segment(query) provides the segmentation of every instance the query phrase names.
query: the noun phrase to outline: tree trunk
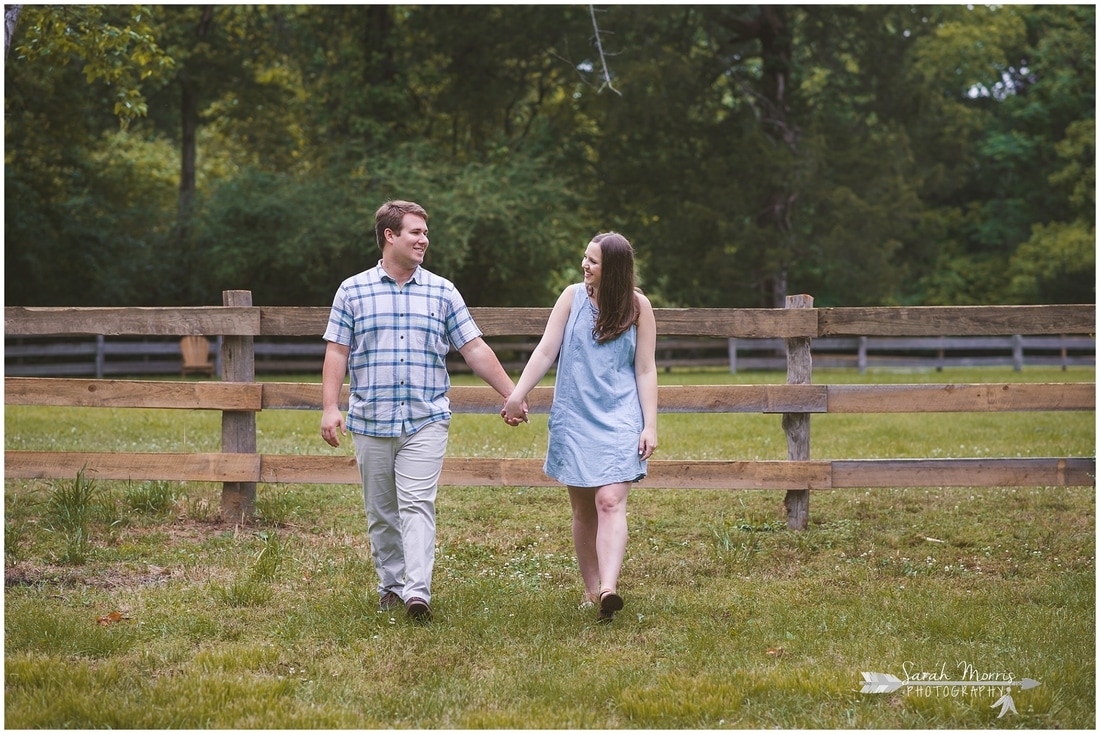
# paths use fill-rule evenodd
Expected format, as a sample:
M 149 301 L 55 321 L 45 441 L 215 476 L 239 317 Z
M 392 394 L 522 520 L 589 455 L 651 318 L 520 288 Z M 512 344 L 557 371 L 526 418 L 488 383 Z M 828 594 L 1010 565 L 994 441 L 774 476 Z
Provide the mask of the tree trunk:
M 763 66 L 759 89 L 752 94 L 759 120 L 766 135 L 797 155 L 800 131 L 789 119 L 788 94 L 793 53 L 785 6 L 763 5 L 755 16 L 748 18 L 742 17 L 734 24 L 741 41 L 754 39 L 760 43 L 760 54 Z M 793 247 L 791 215 L 798 193 L 782 180 L 791 178 L 780 173 L 777 177 L 781 183 L 766 194 L 755 217 L 758 226 L 770 229 L 776 233 L 775 250 L 779 257 L 769 259 L 777 263 L 773 272 L 758 274 L 761 306 L 781 309 L 786 303 L 788 265 Z
M 192 206 L 196 188 L 196 135 L 198 123 L 198 95 L 196 86 L 184 70 L 180 75 L 181 95 L 181 163 L 178 205 L 178 219 L 181 237 L 188 233 Z
M 759 32 L 763 65 L 762 92 L 766 102 L 765 129 L 773 138 L 787 146 L 794 154 L 798 153 L 799 129 L 788 120 L 789 107 L 787 97 L 789 86 L 792 54 L 791 37 L 787 24 L 786 11 L 783 6 L 761 6 Z M 786 306 L 787 290 L 787 263 L 793 246 L 791 216 L 797 193 L 787 188 L 771 191 L 758 217 L 758 223 L 772 227 L 776 234 L 780 262 L 776 271 L 769 276 L 770 299 L 764 302 L 767 307 L 780 308 Z
M 394 26 L 390 7 L 386 5 L 370 5 L 365 8 L 366 18 L 366 26 L 364 32 L 364 44 L 366 61 L 363 71 L 363 82 L 369 86 L 387 84 L 395 78 L 397 73 L 396 63 L 393 56 L 393 47 L 390 38 Z
M 17 4 L 13 5 L 5 5 L 4 11 L 5 21 L 5 59 L 7 58 L 10 48 L 11 41 L 15 32 L 22 5 Z
M 178 78 L 181 88 L 181 163 L 176 235 L 178 250 L 182 257 L 183 295 L 186 299 L 192 297 L 190 271 L 194 259 L 191 252 L 193 205 L 196 192 L 196 171 L 197 149 L 196 140 L 199 115 L 198 87 L 185 68 L 181 68 Z M 195 34 L 201 39 L 207 35 L 213 20 L 213 6 L 204 6 Z

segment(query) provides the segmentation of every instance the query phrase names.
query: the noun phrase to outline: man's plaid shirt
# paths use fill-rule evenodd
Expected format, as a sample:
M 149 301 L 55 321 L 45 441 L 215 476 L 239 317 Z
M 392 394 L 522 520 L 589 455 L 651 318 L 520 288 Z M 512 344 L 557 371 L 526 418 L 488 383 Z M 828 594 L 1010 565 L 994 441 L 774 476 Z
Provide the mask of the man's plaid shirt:
M 451 417 L 447 392 L 450 386 L 445 359 L 452 344 L 456 350 L 482 334 L 453 283 L 420 267 L 401 289 L 379 264 L 344 281 L 335 296 L 324 339 L 349 347 L 350 398 L 346 424 L 349 431 L 376 437 L 398 437 L 403 429 L 409 436 L 429 423 Z

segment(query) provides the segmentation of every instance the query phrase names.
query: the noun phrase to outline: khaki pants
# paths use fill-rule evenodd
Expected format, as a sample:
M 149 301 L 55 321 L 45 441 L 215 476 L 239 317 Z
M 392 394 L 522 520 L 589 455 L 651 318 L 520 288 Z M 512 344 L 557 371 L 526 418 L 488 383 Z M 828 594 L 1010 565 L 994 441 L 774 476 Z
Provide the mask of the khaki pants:
M 450 420 L 430 423 L 412 436 L 404 434 L 397 438 L 380 438 L 353 434 L 356 455 L 361 475 L 372 557 L 379 579 L 378 594 L 393 591 L 404 601 L 417 597 L 429 603 L 435 546 L 435 502 L 442 465 L 447 446 Z

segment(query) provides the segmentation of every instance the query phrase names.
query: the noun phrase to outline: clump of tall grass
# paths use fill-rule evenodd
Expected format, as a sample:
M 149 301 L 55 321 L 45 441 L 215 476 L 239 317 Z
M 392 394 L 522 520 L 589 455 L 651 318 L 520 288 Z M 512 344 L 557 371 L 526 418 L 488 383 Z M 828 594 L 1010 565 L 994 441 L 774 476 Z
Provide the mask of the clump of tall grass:
M 134 512 L 145 513 L 153 515 L 165 515 L 173 509 L 177 498 L 178 488 L 178 483 L 160 480 L 142 482 L 138 484 L 127 482 L 123 495 L 124 502 L 128 509 Z
M 257 521 L 277 527 L 285 526 L 301 510 L 301 504 L 297 496 L 293 491 L 273 488 L 262 488 L 257 494 L 255 506 Z
M 216 601 L 227 606 L 239 608 L 262 606 L 271 601 L 274 596 L 274 584 L 281 570 L 289 559 L 289 543 L 283 539 L 274 531 L 262 531 L 254 536 L 264 542 L 247 572 L 241 573 L 227 586 L 212 584 L 211 593 Z
M 81 565 L 87 561 L 89 546 L 89 530 L 94 501 L 97 491 L 95 480 L 88 479 L 83 468 L 72 481 L 62 481 L 54 483 L 46 502 L 46 514 L 48 526 L 51 530 L 64 536 L 64 544 L 60 559 L 62 563 Z

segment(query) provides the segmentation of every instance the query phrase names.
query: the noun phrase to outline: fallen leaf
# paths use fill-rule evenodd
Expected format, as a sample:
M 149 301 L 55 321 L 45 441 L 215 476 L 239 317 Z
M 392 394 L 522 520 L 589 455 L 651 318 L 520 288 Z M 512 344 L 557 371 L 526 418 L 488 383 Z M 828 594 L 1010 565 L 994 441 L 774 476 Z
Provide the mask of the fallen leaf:
M 781 646 L 777 648 L 769 648 L 767 652 L 768 656 L 772 656 L 778 658 L 783 656 L 784 650 Z
M 120 612 L 116 611 L 97 618 L 97 622 L 101 625 L 106 626 L 122 620 L 129 619 L 129 618 Z

